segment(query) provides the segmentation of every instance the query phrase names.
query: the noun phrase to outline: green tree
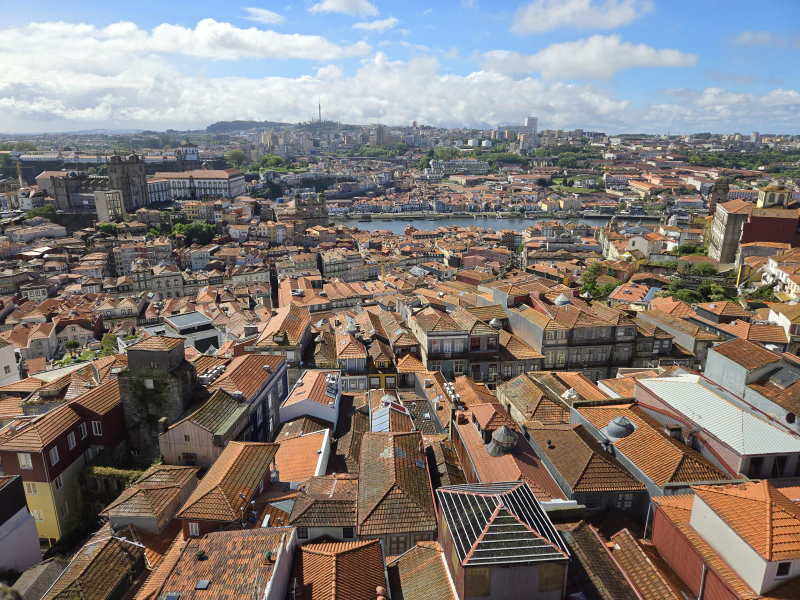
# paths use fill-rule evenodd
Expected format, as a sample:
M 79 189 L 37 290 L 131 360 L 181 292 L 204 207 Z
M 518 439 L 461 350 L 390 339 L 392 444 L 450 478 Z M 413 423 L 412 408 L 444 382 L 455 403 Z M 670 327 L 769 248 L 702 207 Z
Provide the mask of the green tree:
M 109 235 L 113 236 L 117 235 L 118 228 L 117 224 L 113 223 L 98 223 L 95 227 L 96 230 Z
M 718 274 L 718 270 L 715 266 L 709 263 L 700 263 L 696 265 L 694 270 L 696 274 L 705 277 L 709 277 L 714 276 Z
M 56 210 L 54 206 L 50 204 L 43 205 L 44 206 L 30 210 L 26 215 L 26 218 L 42 217 L 46 218 L 55 223 L 58 223 L 59 218 Z
M 697 291 L 685 288 L 676 291 L 672 293 L 673 298 L 690 304 L 695 304 L 703 301 L 702 297 Z
M 106 333 L 103 337 L 101 341 L 101 346 L 102 348 L 99 354 L 100 357 L 105 357 L 116 353 L 117 349 L 117 336 L 110 333 Z
M 226 156 L 226 159 L 229 163 L 238 168 L 245 162 L 247 157 L 245 152 L 241 150 L 235 149 L 229 151 Z
M 284 162 L 280 156 L 272 155 L 268 155 L 261 158 L 261 167 L 269 169 L 273 168 L 277 168 L 283 166 Z
M 409 147 L 407 143 L 400 141 L 402 142 L 397 142 L 395 145 L 395 151 L 400 155 L 404 154 L 408 151 Z
M 559 155 L 558 163 L 558 167 L 563 168 L 576 168 L 577 164 L 577 160 L 578 156 L 573 152 L 564 152 Z
M 70 340 L 65 343 L 65 347 L 70 350 L 73 350 L 78 348 L 82 345 L 76 340 Z
M 172 236 L 183 235 L 191 242 L 195 242 L 202 245 L 209 244 L 216 234 L 216 229 L 213 224 L 203 221 L 194 221 L 188 224 L 177 224 L 172 228 Z
M 19 592 L 8 586 L 4 584 L 0 584 L 0 600 L 22 600 L 22 597 Z

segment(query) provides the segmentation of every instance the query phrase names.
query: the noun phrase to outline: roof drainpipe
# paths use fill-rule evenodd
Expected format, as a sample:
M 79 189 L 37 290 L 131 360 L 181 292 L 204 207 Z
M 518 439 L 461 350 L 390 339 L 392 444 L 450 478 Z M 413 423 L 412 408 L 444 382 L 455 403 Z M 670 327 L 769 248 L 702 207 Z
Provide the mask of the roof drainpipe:
M 702 572 L 699 592 L 697 600 L 703 600 L 705 588 L 706 580 L 708 569 L 707 565 L 704 562 L 702 565 Z

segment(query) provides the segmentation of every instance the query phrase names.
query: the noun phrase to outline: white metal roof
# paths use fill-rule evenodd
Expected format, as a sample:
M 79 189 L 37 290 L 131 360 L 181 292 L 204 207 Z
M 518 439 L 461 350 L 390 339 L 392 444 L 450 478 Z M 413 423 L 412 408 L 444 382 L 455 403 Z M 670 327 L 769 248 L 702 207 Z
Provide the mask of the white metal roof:
M 712 435 L 729 446 L 742 456 L 753 455 L 800 453 L 800 437 L 768 422 L 740 408 L 713 390 L 703 385 L 698 375 L 682 375 L 682 376 L 651 379 L 641 379 L 637 382 L 651 391 L 666 403 Z

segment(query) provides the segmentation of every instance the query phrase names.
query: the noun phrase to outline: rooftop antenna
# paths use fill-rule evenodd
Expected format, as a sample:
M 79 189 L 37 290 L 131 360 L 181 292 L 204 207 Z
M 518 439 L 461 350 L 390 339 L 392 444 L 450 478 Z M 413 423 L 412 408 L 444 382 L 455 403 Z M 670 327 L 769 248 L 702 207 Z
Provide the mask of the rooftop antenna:
M 321 98 L 318 97 L 318 105 L 319 117 L 319 121 L 320 125 L 322 123 L 321 114 Z

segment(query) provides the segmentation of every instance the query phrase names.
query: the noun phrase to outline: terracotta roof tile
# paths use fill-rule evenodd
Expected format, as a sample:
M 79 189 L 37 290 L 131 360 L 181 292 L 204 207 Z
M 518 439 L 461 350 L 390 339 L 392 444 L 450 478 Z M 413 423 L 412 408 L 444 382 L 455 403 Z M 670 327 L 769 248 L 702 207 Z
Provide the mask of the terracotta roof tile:
M 425 532 L 437 529 L 436 518 L 428 469 L 422 437 L 419 432 L 399 433 L 385 433 L 365 432 L 362 439 L 359 463 L 359 485 L 358 508 L 359 535 L 377 535 L 418 531 Z
M 415 546 L 405 553 L 389 562 L 387 568 L 390 586 L 393 600 L 427 600 L 433 598 L 440 600 L 456 600 L 456 596 L 451 584 L 451 580 L 445 564 L 441 546 L 435 542 L 419 542 Z
M 742 339 L 735 339 L 715 346 L 711 350 L 735 362 L 748 370 L 754 370 L 779 361 L 781 357 L 758 344 Z
M 268 472 L 272 461 L 279 448 L 277 444 L 235 442 L 231 441 L 225 448 L 178 513 L 176 518 L 222 521 L 235 521 L 241 517 L 240 508 L 250 501 L 257 491 L 262 480 Z
M 217 600 L 258 600 L 264 597 L 265 591 L 272 580 L 275 561 L 265 562 L 265 553 L 270 550 L 276 557 L 280 552 L 292 530 L 285 528 L 255 528 L 246 530 L 214 532 L 198 539 L 191 539 L 184 544 L 175 544 L 165 557 L 161 565 L 151 576 L 136 596 L 137 600 L 152 600 L 172 592 L 180 594 L 182 598 L 195 598 L 200 597 L 195 590 L 199 580 L 209 580 L 209 588 L 201 593 Z M 196 553 L 201 550 L 205 552 L 205 560 L 197 560 Z
M 275 463 L 278 473 L 278 481 L 300 483 L 318 474 L 317 469 L 325 445 L 330 443 L 325 430 L 321 430 L 280 441 L 278 450 L 275 456 Z
M 247 400 L 252 398 L 258 390 L 265 386 L 274 375 L 281 367 L 285 361 L 284 356 L 261 354 L 249 354 L 235 358 L 227 367 L 225 372 L 208 387 L 212 391 L 222 389 L 232 394 L 237 391 L 241 391 Z
M 637 539 L 629 530 L 625 529 L 610 538 L 613 545 L 612 553 L 614 558 L 623 569 L 641 595 L 649 600 L 683 600 L 687 597 L 692 597 L 691 591 L 680 579 L 665 560 L 660 555 L 652 543 Z
M 376 598 L 377 587 L 387 588 L 383 550 L 379 540 L 368 541 L 306 544 L 297 549 L 290 577 L 294 590 L 290 587 L 289 595 L 294 595 L 294 600 L 359 600 Z
M 645 487 L 615 458 L 603 449 L 591 434 L 581 425 L 529 429 L 531 439 L 535 442 L 543 456 L 546 456 L 573 492 L 645 491 Z
M 618 404 L 593 407 L 583 406 L 576 409 L 592 426 L 600 430 L 604 429 L 615 417 L 625 417 L 634 424 L 635 430 L 629 435 L 613 442 L 614 446 L 630 460 L 650 479 L 662 489 L 667 483 L 680 482 L 685 483 L 726 480 L 730 477 L 693 449 L 663 433 L 663 427 L 656 421 L 637 406 L 630 404 Z
M 299 489 L 299 494 L 295 500 L 289 521 L 292 526 L 319 527 L 357 527 L 357 511 L 358 480 L 355 476 L 339 474 L 312 478 L 305 482 Z
M 184 337 L 175 338 L 162 336 L 151 336 L 143 340 L 134 344 L 128 348 L 129 351 L 133 350 L 138 351 L 149 351 L 168 352 L 179 346 L 184 346 Z
M 757 482 L 712 486 L 693 486 L 693 491 L 704 502 L 740 537 L 768 562 L 800 559 L 800 508 L 766 480 Z

